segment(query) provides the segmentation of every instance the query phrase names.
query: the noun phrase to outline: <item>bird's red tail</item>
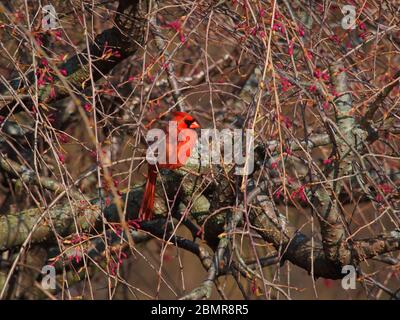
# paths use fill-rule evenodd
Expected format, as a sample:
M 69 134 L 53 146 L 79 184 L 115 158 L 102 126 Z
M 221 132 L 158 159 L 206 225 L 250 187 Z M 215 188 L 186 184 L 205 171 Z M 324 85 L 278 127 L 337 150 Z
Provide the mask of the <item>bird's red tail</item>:
M 155 189 L 157 174 L 156 166 L 148 164 L 148 175 L 146 184 L 141 205 L 139 213 L 139 218 L 146 221 L 152 219 L 153 215 L 154 204 L 155 194 Z

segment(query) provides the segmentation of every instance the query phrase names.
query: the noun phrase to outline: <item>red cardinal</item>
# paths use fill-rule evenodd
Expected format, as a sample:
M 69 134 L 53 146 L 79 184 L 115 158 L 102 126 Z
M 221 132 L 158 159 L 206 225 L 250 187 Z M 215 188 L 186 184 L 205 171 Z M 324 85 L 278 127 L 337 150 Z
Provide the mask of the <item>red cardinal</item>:
M 176 169 L 184 165 L 189 157 L 193 148 L 197 141 L 197 134 L 193 129 L 201 128 L 198 122 L 190 115 L 184 112 L 174 112 L 172 121 L 176 121 L 176 129 L 169 133 L 169 128 L 165 132 L 165 143 L 166 161 L 162 163 L 158 162 L 156 166 L 160 169 Z M 148 173 L 147 180 L 143 197 L 139 213 L 139 217 L 143 220 L 148 220 L 152 219 L 153 215 L 155 192 L 155 188 L 157 175 L 157 169 L 155 164 L 148 164 Z M 178 136 L 184 129 L 184 135 L 186 139 L 183 141 L 179 141 Z

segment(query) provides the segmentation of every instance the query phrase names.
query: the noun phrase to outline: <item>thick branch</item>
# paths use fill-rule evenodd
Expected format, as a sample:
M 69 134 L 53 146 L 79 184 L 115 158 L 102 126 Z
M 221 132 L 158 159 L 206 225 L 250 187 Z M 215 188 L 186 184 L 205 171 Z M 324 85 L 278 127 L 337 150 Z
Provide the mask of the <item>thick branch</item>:
M 336 152 L 336 158 L 333 169 L 326 177 L 326 182 L 321 186 L 316 189 L 315 193 L 318 200 L 316 207 L 318 211 L 318 216 L 321 226 L 321 233 L 323 241 L 323 246 L 326 256 L 330 261 L 339 265 L 349 264 L 351 261 L 350 249 L 345 242 L 346 235 L 345 222 L 341 214 L 341 205 L 339 201 L 339 196 L 343 187 L 343 180 L 337 179 L 348 174 L 352 171 L 352 160 L 354 156 L 354 151 L 360 140 L 365 140 L 366 136 L 361 129 L 357 128 L 355 120 L 351 113 L 352 107 L 352 99 L 348 86 L 346 73 L 342 71 L 344 68 L 343 64 L 339 63 L 333 66 L 331 71 L 332 73 L 336 90 L 340 96 L 335 102 L 336 110 L 337 135 L 335 135 L 334 148 Z

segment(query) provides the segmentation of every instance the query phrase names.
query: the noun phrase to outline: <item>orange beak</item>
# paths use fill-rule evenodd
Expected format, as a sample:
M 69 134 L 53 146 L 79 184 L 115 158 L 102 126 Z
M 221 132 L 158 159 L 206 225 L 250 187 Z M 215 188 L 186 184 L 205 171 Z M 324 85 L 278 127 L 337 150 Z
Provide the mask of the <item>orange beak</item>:
M 196 121 L 194 121 L 190 126 L 189 128 L 192 129 L 196 129 L 200 128 L 200 126 L 198 122 Z

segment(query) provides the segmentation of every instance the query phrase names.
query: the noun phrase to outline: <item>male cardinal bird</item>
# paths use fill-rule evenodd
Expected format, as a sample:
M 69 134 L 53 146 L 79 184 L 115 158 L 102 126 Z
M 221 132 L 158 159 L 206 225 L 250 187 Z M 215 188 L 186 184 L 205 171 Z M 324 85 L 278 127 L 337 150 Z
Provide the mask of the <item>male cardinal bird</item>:
M 139 213 L 139 217 L 143 220 L 148 220 L 152 219 L 153 215 L 155 192 L 155 188 L 157 175 L 157 170 L 156 165 L 160 169 L 176 169 L 184 165 L 187 160 L 190 156 L 191 152 L 197 141 L 197 134 L 193 129 L 201 128 L 198 122 L 190 115 L 184 112 L 173 112 L 173 117 L 172 121 L 176 121 L 176 129 L 169 133 L 169 126 L 165 131 L 165 143 L 166 161 L 161 163 L 157 161 L 157 164 L 148 164 L 148 173 L 147 180 L 143 197 Z M 181 137 L 179 133 L 183 133 L 186 139 L 183 141 L 179 141 Z

